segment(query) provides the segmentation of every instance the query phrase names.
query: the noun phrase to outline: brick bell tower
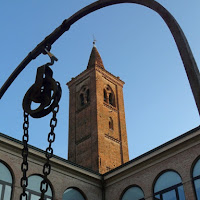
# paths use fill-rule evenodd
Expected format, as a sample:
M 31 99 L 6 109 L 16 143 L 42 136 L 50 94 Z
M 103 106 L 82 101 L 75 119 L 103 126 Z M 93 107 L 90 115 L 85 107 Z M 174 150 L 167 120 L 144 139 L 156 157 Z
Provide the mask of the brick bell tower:
M 125 117 L 123 95 L 123 88 L 124 82 L 109 72 L 105 70 L 102 60 L 94 44 L 88 63 L 87 69 L 74 78 L 71 79 L 67 84 L 69 88 L 70 95 L 69 100 L 69 134 L 68 159 L 73 162 L 98 172 L 102 174 L 121 165 L 129 160 L 127 138 Z

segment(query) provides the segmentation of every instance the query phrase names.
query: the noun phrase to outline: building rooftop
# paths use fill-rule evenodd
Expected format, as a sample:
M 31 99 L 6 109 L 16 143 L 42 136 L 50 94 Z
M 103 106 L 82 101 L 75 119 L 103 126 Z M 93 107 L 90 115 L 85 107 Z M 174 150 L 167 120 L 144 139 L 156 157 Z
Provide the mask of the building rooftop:
M 175 146 L 196 136 L 197 135 L 199 135 L 199 133 L 196 133 L 200 130 L 200 126 L 197 127 L 173 139 L 151 150 L 135 158 L 116 168 L 104 174 L 106 176 L 123 168 L 125 168 L 128 166 L 132 167 L 132 166 L 136 161 L 141 160 L 150 155 L 154 156 L 153 154 L 162 152 Z M 99 176 L 101 176 L 102 175 L 92 170 L 79 165 L 69 161 L 61 157 L 54 155 L 53 154 L 53 158 L 55 158 L 55 159 L 63 162 L 68 164 L 69 165 L 77 167 L 75 168 L 80 168 L 80 169 L 96 175 Z M 5 139 L 9 142 L 10 141 L 15 143 L 16 144 L 23 145 L 22 141 L 21 141 L 9 136 L 2 133 L 0 133 L 0 138 L 4 138 L 2 139 L 0 139 L 1 141 L 4 139 Z M 31 145 L 28 145 L 29 148 L 35 151 L 40 153 L 45 154 L 45 150 L 44 152 L 43 150 Z

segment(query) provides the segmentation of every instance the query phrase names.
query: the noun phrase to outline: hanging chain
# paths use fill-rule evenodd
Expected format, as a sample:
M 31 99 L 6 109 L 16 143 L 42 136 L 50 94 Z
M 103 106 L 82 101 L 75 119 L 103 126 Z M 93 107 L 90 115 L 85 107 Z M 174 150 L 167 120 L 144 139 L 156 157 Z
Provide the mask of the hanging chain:
M 23 161 L 21 165 L 21 170 L 23 174 L 22 178 L 21 179 L 21 186 L 23 190 L 23 191 L 20 196 L 20 200 L 28 200 L 28 197 L 26 192 L 26 188 L 28 184 L 27 172 L 28 170 L 28 164 L 27 160 L 28 154 L 28 146 L 29 136 L 28 132 L 29 124 L 29 114 L 24 111 L 24 121 L 23 126 L 24 134 L 22 138 L 23 146 L 22 153 Z
M 23 100 L 24 117 L 24 121 L 23 126 L 24 134 L 22 139 L 23 143 L 23 147 L 22 152 L 23 161 L 21 165 L 21 170 L 23 174 L 21 181 L 21 186 L 23 190 L 22 194 L 20 196 L 20 200 L 28 200 L 28 196 L 26 192 L 26 189 L 28 185 L 27 170 L 28 172 L 28 164 L 27 160 L 28 154 L 28 145 L 29 137 L 28 133 L 29 123 L 29 115 L 35 118 L 39 118 L 43 117 L 47 115 L 52 111 L 53 115 L 50 121 L 50 125 L 51 129 L 50 133 L 48 135 L 48 139 L 49 145 L 47 148 L 45 153 L 46 157 L 46 162 L 43 167 L 43 173 L 44 175 L 42 180 L 40 186 L 41 195 L 40 200 L 44 200 L 44 196 L 48 189 L 48 181 L 47 177 L 51 171 L 50 159 L 53 155 L 52 143 L 55 141 L 55 135 L 54 130 L 57 124 L 57 120 L 56 116 L 59 110 L 58 102 L 60 101 L 62 91 L 59 83 L 53 79 L 53 72 L 49 66 L 53 65 L 58 59 L 51 53 L 45 48 L 45 52 L 50 56 L 51 62 L 45 64 L 40 67 L 38 67 L 35 82 L 29 89 L 26 93 Z M 32 109 L 31 106 L 32 102 L 40 104 L 36 109 Z
M 49 134 L 48 135 L 48 139 L 49 145 L 46 149 L 45 156 L 46 154 L 46 162 L 43 167 L 43 175 L 44 173 L 43 180 L 42 179 L 40 187 L 41 195 L 40 200 L 44 200 L 44 196 L 48 189 L 48 185 L 49 186 L 47 177 L 50 173 L 51 170 L 50 159 L 53 155 L 53 151 L 52 144 L 55 140 L 55 135 L 54 130 L 57 124 L 57 120 L 56 116 L 59 110 L 59 105 L 57 105 L 52 112 L 53 114 L 53 115 L 50 121 L 50 126 L 51 130 Z

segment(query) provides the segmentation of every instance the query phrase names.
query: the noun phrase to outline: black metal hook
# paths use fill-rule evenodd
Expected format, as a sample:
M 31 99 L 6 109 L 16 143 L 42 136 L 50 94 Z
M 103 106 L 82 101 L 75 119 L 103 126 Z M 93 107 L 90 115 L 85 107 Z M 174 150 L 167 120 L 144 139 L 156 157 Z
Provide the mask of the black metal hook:
M 23 101 L 23 108 L 25 112 L 29 114 L 34 118 L 39 118 L 45 116 L 51 112 L 58 104 L 59 101 L 61 97 L 61 88 L 59 83 L 53 79 L 53 72 L 49 66 L 53 65 L 54 61 L 58 61 L 58 59 L 49 51 L 50 49 L 46 47 L 43 51 L 44 51 L 43 54 L 48 54 L 49 58 L 50 57 L 51 61 L 40 67 L 38 67 L 36 77 L 35 83 L 31 86 L 25 95 Z M 32 102 L 37 103 L 38 103 L 38 107 L 36 109 L 32 109 L 31 106 Z
M 45 48 L 44 51 L 47 53 L 51 60 L 51 62 L 47 63 L 46 66 L 52 66 L 54 63 L 54 61 L 58 61 L 58 59 L 49 51 Z

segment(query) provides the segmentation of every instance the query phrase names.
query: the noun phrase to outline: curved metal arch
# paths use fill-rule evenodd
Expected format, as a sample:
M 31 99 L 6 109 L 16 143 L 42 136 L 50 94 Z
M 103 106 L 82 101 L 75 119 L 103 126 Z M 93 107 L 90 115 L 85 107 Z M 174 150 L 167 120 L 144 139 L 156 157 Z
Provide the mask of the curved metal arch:
M 65 31 L 69 30 L 70 26 L 80 19 L 89 14 L 101 8 L 116 4 L 125 3 L 133 3 L 145 6 L 153 10 L 159 14 L 165 22 L 170 30 L 173 36 L 180 54 L 192 91 L 200 115 L 200 76 L 198 68 L 193 56 L 192 52 L 185 36 L 182 30 L 177 22 L 173 16 L 161 5 L 157 2 L 153 0 L 100 0 L 91 4 L 80 10 L 73 15 L 69 18 L 63 21 L 63 23 L 57 28 L 39 44 L 36 47 L 33 51 L 28 54 L 28 55 L 20 64 L 11 75 L 1 88 L 0 93 L 0 99 L 7 89 L 19 74 L 26 66 L 30 62 L 43 52 L 46 46 L 51 46 Z

